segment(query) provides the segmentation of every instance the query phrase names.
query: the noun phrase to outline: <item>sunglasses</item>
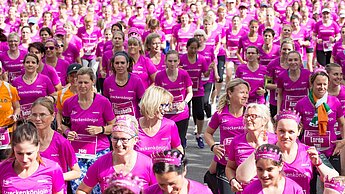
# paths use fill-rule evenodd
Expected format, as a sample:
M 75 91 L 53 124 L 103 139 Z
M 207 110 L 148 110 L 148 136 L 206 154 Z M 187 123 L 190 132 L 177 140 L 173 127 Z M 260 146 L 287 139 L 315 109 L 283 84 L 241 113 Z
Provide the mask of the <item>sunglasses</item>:
M 60 48 L 64 47 L 64 44 L 57 44 L 57 47 Z
M 50 47 L 45 47 L 46 50 L 54 50 L 56 48 L 53 46 L 48 46 Z

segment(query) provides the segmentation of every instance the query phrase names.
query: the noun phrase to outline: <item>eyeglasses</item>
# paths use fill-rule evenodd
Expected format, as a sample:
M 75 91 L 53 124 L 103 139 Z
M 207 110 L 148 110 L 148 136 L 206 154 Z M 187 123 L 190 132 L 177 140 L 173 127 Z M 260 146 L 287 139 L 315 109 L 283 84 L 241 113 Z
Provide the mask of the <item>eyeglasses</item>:
M 51 114 L 39 113 L 32 113 L 30 116 L 30 118 L 36 119 L 34 118 L 44 119 L 48 116 L 52 115 Z
M 248 56 L 249 54 L 254 55 L 258 53 L 253 52 L 247 52 Z
M 48 46 L 50 47 L 45 47 L 46 50 L 54 50 L 56 48 L 53 46 Z
M 246 119 L 250 118 L 251 120 L 255 120 L 257 118 L 262 118 L 262 116 L 255 114 L 245 114 L 244 117 Z
M 164 103 L 166 104 L 162 104 L 160 105 L 163 110 L 165 110 L 170 107 L 171 104 L 169 103 Z
M 122 138 L 112 137 L 111 139 L 113 143 L 117 144 L 119 140 L 120 141 L 123 143 L 121 144 L 127 144 L 131 139 L 135 137 L 135 136 L 130 137 L 132 138 Z
M 60 48 L 64 47 L 64 44 L 57 44 L 57 47 Z

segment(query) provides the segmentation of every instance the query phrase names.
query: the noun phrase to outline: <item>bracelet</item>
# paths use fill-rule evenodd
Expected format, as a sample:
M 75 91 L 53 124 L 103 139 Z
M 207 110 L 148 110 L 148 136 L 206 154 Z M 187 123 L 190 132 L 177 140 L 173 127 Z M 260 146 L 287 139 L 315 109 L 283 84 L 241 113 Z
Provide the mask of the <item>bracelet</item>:
M 66 129 L 64 132 L 64 134 L 67 138 L 68 136 L 69 131 L 70 133 L 70 129 Z
M 236 178 L 234 177 L 231 179 L 230 179 L 229 183 L 231 187 L 232 185 L 231 184 L 232 180 L 236 180 L 238 182 Z
M 320 158 L 320 162 L 317 164 L 314 165 L 317 167 L 318 167 L 323 164 L 322 160 Z
M 220 145 L 216 143 L 212 145 L 210 149 L 213 153 L 214 146 L 215 147 L 216 145 Z
M 101 134 L 104 134 L 105 130 L 105 127 L 104 126 L 100 126 L 102 127 L 102 131 Z

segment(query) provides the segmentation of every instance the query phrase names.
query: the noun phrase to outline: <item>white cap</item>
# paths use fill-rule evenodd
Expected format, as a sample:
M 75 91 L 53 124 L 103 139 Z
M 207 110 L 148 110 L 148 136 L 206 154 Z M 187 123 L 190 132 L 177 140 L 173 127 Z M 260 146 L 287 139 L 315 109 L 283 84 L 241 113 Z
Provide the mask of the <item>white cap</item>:
M 326 12 L 330 13 L 331 12 L 329 8 L 323 8 L 322 11 L 322 13 Z

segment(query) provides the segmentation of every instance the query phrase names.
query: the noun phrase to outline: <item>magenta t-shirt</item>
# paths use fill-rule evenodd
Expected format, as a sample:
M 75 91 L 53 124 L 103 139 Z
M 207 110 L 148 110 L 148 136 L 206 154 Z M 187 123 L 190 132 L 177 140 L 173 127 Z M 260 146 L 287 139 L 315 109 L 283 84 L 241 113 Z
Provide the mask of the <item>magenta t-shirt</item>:
M 62 86 L 65 86 L 67 81 L 67 70 L 70 64 L 69 62 L 63 59 L 61 59 L 59 58 L 56 65 L 55 69 L 58 76 L 61 82 Z
M 288 70 L 282 71 L 279 75 L 277 79 L 277 88 L 281 89 L 282 91 L 282 98 L 281 111 L 283 110 L 294 109 L 294 106 L 295 108 L 297 102 L 308 94 L 309 84 L 310 71 L 306 69 L 302 68 L 301 69 L 300 76 L 297 81 L 292 81 L 289 76 L 289 72 Z
M 13 80 L 21 75 L 22 75 L 22 69 L 24 69 L 24 65 L 23 64 L 24 58 L 27 53 L 27 51 L 21 50 L 19 50 L 19 57 L 16 59 L 11 59 L 6 51 L 0 54 L 0 60 L 2 64 L 3 69 L 8 72 L 8 78 L 10 83 L 12 83 Z
M 115 171 L 113 164 L 113 159 L 112 152 L 109 152 L 95 161 L 88 169 L 86 175 L 83 180 L 86 185 L 93 188 L 95 186 L 99 183 L 101 188 L 102 192 L 109 186 L 107 180 L 112 177 L 113 173 L 121 173 Z M 143 154 L 137 152 L 137 158 L 134 166 L 130 173 L 136 176 L 144 182 L 144 188 L 145 188 L 156 183 L 156 180 L 153 172 L 152 161 L 149 157 Z
M 333 112 L 328 115 L 328 121 L 326 135 L 319 135 L 318 127 L 314 127 L 308 126 L 313 117 L 316 111 L 314 105 L 312 104 L 307 96 L 298 101 L 294 109 L 300 114 L 301 118 L 301 122 L 303 125 L 304 132 L 302 135 L 301 141 L 307 145 L 312 146 L 316 146 L 317 150 L 323 152 L 327 157 L 331 156 L 335 147 L 335 143 L 330 142 L 335 141 L 337 138 L 335 131 L 335 124 L 338 118 L 343 117 L 344 113 L 343 109 L 339 101 L 336 97 L 328 95 L 327 102 Z
M 183 31 L 181 28 L 181 24 L 177 24 L 177 25 L 173 27 L 173 35 L 171 35 L 175 38 L 176 42 L 176 50 L 181 54 L 186 54 L 187 52 L 187 41 L 194 36 L 194 32 L 197 28 L 195 24 L 190 24 L 190 26 L 188 30 L 187 31 Z
M 57 73 L 57 72 L 54 67 L 50 66 L 51 65 L 44 64 L 41 74 L 44 75 L 45 75 L 49 78 L 55 87 L 57 85 L 60 84 L 60 79 Z M 64 66 L 67 64 L 62 65 Z M 58 63 L 57 66 L 59 66 Z M 67 72 L 67 69 L 66 70 Z
M 241 78 L 249 83 L 251 87 L 251 92 L 250 90 L 249 96 L 248 103 L 253 103 L 253 102 L 261 104 L 265 104 L 265 98 L 263 94 L 263 96 L 259 96 L 256 92 L 259 88 L 260 87 L 264 88 L 265 80 L 265 75 L 267 75 L 267 70 L 266 66 L 260 65 L 259 66 L 257 70 L 253 72 L 249 69 L 247 65 L 243 64 L 242 64 L 237 67 L 235 78 Z
M 26 178 L 22 178 L 18 176 L 18 175 L 13 168 L 14 159 L 12 158 L 7 160 L 6 160 L 0 164 L 0 182 L 1 180 L 0 189 L 1 193 L 5 194 L 6 193 L 10 194 L 11 193 L 38 193 L 51 194 L 59 192 L 64 189 L 65 185 L 62 171 L 60 167 L 57 163 L 45 158 L 42 158 L 44 164 L 40 164 L 37 170 L 33 174 Z
M 304 194 L 303 189 L 294 181 L 288 178 L 285 178 L 285 181 L 284 190 L 282 194 Z M 264 194 L 261 182 L 259 181 L 261 180 L 255 180 L 247 186 L 245 188 L 242 194 Z
M 80 106 L 78 102 L 78 95 L 73 96 L 65 101 L 63 107 L 63 116 L 70 117 L 71 123 L 71 130 L 79 134 L 84 134 L 91 135 L 85 130 L 89 126 L 106 126 L 108 121 L 112 121 L 115 117 L 114 113 L 111 110 L 111 104 L 109 100 L 103 96 L 99 94 L 95 94 L 93 103 L 91 105 L 87 110 L 83 110 Z M 110 146 L 108 138 L 105 134 L 97 134 L 97 145 L 96 152 L 101 151 L 106 149 Z
M 329 37 L 335 37 L 338 33 L 339 35 L 340 30 L 339 25 L 334 21 L 331 22 L 333 23 L 329 26 L 324 26 L 323 22 L 321 21 L 320 21 L 315 24 L 314 30 L 313 32 L 317 34 L 317 38 L 323 40 L 323 42 L 325 41 L 329 41 Z M 316 50 L 322 50 L 324 49 L 323 44 L 322 42 L 321 44 L 317 44 Z
M 96 58 L 96 51 L 97 45 L 99 41 L 102 36 L 100 28 L 94 27 L 94 29 L 90 34 L 88 33 L 87 32 L 85 27 L 83 26 L 78 29 L 77 35 L 82 41 L 82 48 L 84 52 L 84 55 L 81 57 L 84 59 L 91 60 Z
M 150 59 L 142 55 L 141 54 L 137 62 L 137 63 L 134 64 L 133 67 L 132 73 L 138 75 L 141 79 L 145 89 L 149 87 L 151 84 L 151 80 L 150 76 L 155 73 L 157 72 L 157 70 L 155 66 Z
M 113 50 L 105 50 L 102 56 L 102 64 L 103 72 L 104 70 L 107 74 L 106 78 L 107 76 L 108 78 L 108 76 L 113 74 L 111 66 L 111 58 L 112 58 L 114 54 Z
M 297 155 L 294 161 L 291 163 L 284 162 L 283 169 L 285 176 L 293 180 L 300 185 L 303 189 L 305 193 L 310 193 L 310 182 L 313 176 L 313 165 L 308 154 L 307 153 L 309 146 L 306 145 L 298 141 L 297 140 L 298 148 Z
M 342 40 L 341 40 L 337 42 L 336 42 L 334 46 L 332 51 L 332 55 L 334 59 L 334 61 L 340 65 L 341 65 L 342 69 L 343 75 L 345 74 L 345 50 L 343 46 L 342 45 Z
M 265 45 L 260 45 L 262 46 L 258 47 L 260 56 L 259 58 L 260 60 L 260 64 L 266 66 L 274 59 L 275 59 L 275 58 L 280 56 L 280 46 L 275 44 L 272 44 L 272 48 L 270 52 L 268 53 L 267 53 L 263 50 L 263 46 Z
M 217 111 L 214 113 L 208 125 L 211 128 L 216 130 L 219 126 L 220 134 L 220 140 L 221 144 L 224 144 L 224 139 L 229 138 L 227 139 L 232 139 L 236 136 L 244 133 L 244 123 L 243 116 L 237 117 L 233 116 L 229 111 L 229 106 L 226 105 L 220 113 Z M 227 155 L 219 160 L 216 156 L 214 159 L 223 165 L 226 165 L 227 161 L 226 160 Z M 225 144 L 230 144 L 231 141 L 226 141 Z M 226 146 L 228 145 L 223 145 Z
M 238 166 L 246 160 L 255 150 L 255 148 L 248 144 L 246 137 L 247 133 L 242 133 L 244 134 L 237 135 L 232 141 L 228 147 L 225 147 L 228 149 L 225 149 L 226 154 L 228 154 L 228 158 L 231 162 L 232 161 L 236 162 L 236 166 Z M 277 138 L 275 134 L 267 132 L 268 142 L 270 144 L 275 144 L 277 140 Z
M 134 116 L 139 119 L 140 113 L 138 104 L 143 95 L 145 91 L 144 87 L 141 81 L 140 77 L 134 74 L 129 74 L 129 78 L 127 83 L 123 86 L 118 86 L 115 81 L 115 75 L 111 75 L 111 76 L 105 79 L 103 87 L 103 95 L 109 99 L 111 103 L 113 112 L 114 112 L 115 116 L 120 115 L 128 114 Z
M 134 27 L 138 29 L 140 33 L 140 35 L 142 35 L 145 29 L 146 25 L 146 18 L 145 16 L 141 18 L 137 18 L 139 17 L 136 15 L 134 15 L 130 17 L 128 21 L 128 26 L 130 27 Z
M 150 57 L 150 54 L 147 54 L 146 57 L 150 59 L 153 65 L 155 65 L 156 68 L 158 72 L 163 71 L 166 69 L 165 61 L 166 57 L 164 53 L 162 53 L 164 52 L 160 53 L 161 56 L 160 60 L 158 64 L 154 64 Z
M 61 54 L 63 55 L 65 60 L 68 61 L 69 64 L 75 63 L 76 62 L 76 58 L 80 57 L 80 49 L 79 49 L 73 44 L 68 44 L 67 49 Z
M 171 149 L 176 148 L 181 145 L 180 137 L 179 136 L 178 129 L 174 121 L 171 120 L 164 117 L 161 121 L 161 126 L 159 130 L 155 135 L 151 136 L 147 135 L 139 125 L 139 132 L 138 136 L 139 140 L 135 146 L 135 150 L 149 156 L 154 153 L 156 153 Z
M 204 56 L 207 62 L 207 64 L 212 64 L 210 63 L 215 62 L 216 64 L 215 55 L 215 46 L 213 45 L 206 45 L 204 49 L 202 51 L 198 51 L 199 54 Z M 215 77 L 214 72 L 215 71 L 211 70 L 210 75 L 208 77 L 204 77 L 202 74 L 202 83 L 203 85 L 207 83 L 214 83 Z
M 51 81 L 47 76 L 40 74 L 38 74 L 36 80 L 31 84 L 26 84 L 23 80 L 23 76 L 17 77 L 17 78 L 13 80 L 12 85 L 17 88 L 20 99 L 20 105 L 22 116 L 26 117 L 30 115 L 32 103 L 40 97 L 44 97 L 51 94 L 55 92 L 55 89 Z
M 180 57 L 180 65 L 178 66 L 182 66 L 183 69 L 187 71 L 192 81 L 192 83 L 193 97 L 197 97 L 204 96 L 204 89 L 202 85 L 202 74 L 208 70 L 208 65 L 206 59 L 203 55 L 198 54 L 197 57 L 196 61 L 193 65 L 189 62 L 187 54 L 185 54 Z
M 188 185 L 188 194 L 201 194 L 199 193 L 208 194 L 212 194 L 211 190 L 206 186 L 198 182 L 188 179 L 187 179 L 189 184 Z M 155 184 L 147 188 L 142 192 L 145 194 L 164 194 L 164 192 L 159 186 L 159 184 Z
M 282 68 L 280 62 L 280 57 L 278 57 L 274 59 L 268 64 L 267 69 L 268 77 L 272 78 L 273 82 L 274 83 L 276 84 L 280 73 L 287 69 Z M 277 90 L 270 90 L 270 98 L 269 100 L 270 104 L 275 106 L 277 105 L 277 101 L 278 95 Z
M 168 77 L 166 71 L 162 71 L 158 73 L 157 74 L 155 80 L 155 85 L 162 87 L 171 93 L 174 97 L 173 104 L 172 102 L 172 107 L 175 108 L 177 107 L 179 103 L 185 103 L 184 101 L 186 97 L 187 93 L 187 88 L 191 86 L 192 86 L 192 81 L 188 73 L 184 70 L 179 68 L 178 71 L 178 75 L 176 80 L 175 81 L 171 81 Z M 177 111 L 165 112 L 164 116 L 176 122 L 189 118 L 189 109 L 187 105 L 186 105 L 184 110 L 179 112 Z
M 258 35 L 258 36 L 255 42 L 251 42 L 248 37 L 248 35 L 244 35 L 246 36 L 242 36 L 239 40 L 238 44 L 238 48 L 242 49 L 240 54 L 243 59 L 245 59 L 245 55 L 247 47 L 250 46 L 254 46 L 258 47 L 264 43 L 263 39 L 261 35 Z
M 240 63 L 237 57 L 236 52 L 237 54 L 237 49 L 239 45 L 239 42 L 240 38 L 246 36 L 246 34 L 248 34 L 247 30 L 244 29 L 246 28 L 241 28 L 237 34 L 233 34 L 232 31 L 231 27 L 230 29 L 226 30 L 225 34 L 226 40 L 226 47 L 228 51 L 229 49 L 230 55 L 231 56 L 227 56 L 228 59 L 232 61 L 236 64 L 240 64 Z

